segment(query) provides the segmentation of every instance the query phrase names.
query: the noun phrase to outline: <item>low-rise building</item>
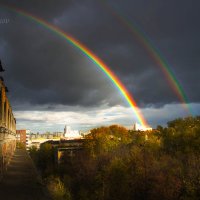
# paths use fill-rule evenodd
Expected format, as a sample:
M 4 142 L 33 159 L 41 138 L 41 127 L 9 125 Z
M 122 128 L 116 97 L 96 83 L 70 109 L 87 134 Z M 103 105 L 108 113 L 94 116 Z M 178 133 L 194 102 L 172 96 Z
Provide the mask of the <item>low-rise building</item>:
M 26 130 L 25 129 L 23 130 L 16 130 L 16 138 L 17 142 L 19 142 L 25 145 L 23 146 L 26 146 Z

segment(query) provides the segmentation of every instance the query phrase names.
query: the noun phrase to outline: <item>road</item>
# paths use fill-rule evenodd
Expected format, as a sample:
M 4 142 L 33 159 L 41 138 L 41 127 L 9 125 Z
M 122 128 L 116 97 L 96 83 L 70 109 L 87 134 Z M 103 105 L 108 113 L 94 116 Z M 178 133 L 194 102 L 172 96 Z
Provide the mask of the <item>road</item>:
M 47 193 L 42 185 L 38 175 L 31 159 L 26 151 L 22 149 L 16 149 L 15 153 L 12 158 L 7 170 L 7 171 L 4 176 L 2 181 L 0 183 L 0 199 L 3 200 L 45 200 L 50 199 Z

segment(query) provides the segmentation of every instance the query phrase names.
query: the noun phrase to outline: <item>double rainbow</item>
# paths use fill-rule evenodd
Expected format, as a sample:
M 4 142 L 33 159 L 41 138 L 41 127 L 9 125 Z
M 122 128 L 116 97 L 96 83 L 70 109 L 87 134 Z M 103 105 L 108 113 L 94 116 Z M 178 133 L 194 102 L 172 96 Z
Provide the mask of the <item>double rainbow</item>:
M 69 34 L 65 32 L 59 28 L 40 18 L 23 10 L 18 8 L 5 5 L 3 5 L 3 7 L 9 10 L 13 11 L 42 26 L 64 39 L 73 46 L 77 48 L 86 56 L 98 66 L 104 73 L 114 84 L 120 92 L 124 97 L 132 109 L 138 121 L 142 126 L 147 127 L 148 125 L 147 121 L 146 120 L 143 116 L 138 107 L 135 101 L 121 81 L 119 79 L 105 63 L 98 57 L 88 48 L 86 46 L 76 39 Z
M 132 22 L 129 21 L 126 17 L 113 7 L 112 7 L 105 1 L 103 1 L 99 0 L 99 3 L 103 6 L 104 10 L 106 10 L 126 28 L 143 47 L 150 56 L 160 68 L 165 76 L 169 84 L 181 103 L 184 108 L 188 114 L 192 114 L 192 110 L 189 106 L 188 103 L 188 99 L 182 87 L 168 63 L 156 46 L 151 42 L 151 40 L 143 30 L 138 26 Z

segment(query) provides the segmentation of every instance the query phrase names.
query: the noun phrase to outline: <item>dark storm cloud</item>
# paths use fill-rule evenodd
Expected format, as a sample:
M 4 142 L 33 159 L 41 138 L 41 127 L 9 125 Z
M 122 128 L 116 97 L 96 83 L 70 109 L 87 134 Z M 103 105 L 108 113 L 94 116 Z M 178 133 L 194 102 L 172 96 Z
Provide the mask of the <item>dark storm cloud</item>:
M 40 17 L 44 17 L 50 19 L 51 19 L 59 15 L 60 15 L 70 7 L 74 1 L 75 0 L 59 0 L 59 2 L 56 0 L 42 0 L 44 1 L 38 0 L 28 0 L 30 1 L 24 0 L 19 1 L 17 0 L 1 0 L 0 3 L 3 5 L 15 7 L 20 8 L 27 11 L 28 12 L 30 12 L 41 15 L 40 16 Z
M 1 15 L 10 16 L 10 23 L 6 25 L 0 25 L 0 48 L 1 58 L 4 62 L 6 67 L 7 73 L 5 74 L 6 82 L 11 91 L 10 97 L 12 102 L 17 105 L 24 101 L 35 105 L 52 105 L 60 104 L 69 105 L 92 106 L 104 104 L 116 105 L 122 102 L 121 98 L 108 79 L 96 68 L 92 62 L 88 60 L 76 49 L 67 44 L 64 40 L 40 26 L 26 19 L 8 11 L 1 9 Z M 112 15 L 109 12 L 100 1 L 75 1 L 71 0 L 65 1 L 15 1 L 10 0 L 5 3 L 19 7 L 56 25 L 76 37 L 85 44 L 105 61 L 119 77 L 133 95 L 140 106 L 148 107 L 150 105 L 158 106 L 178 101 L 178 99 L 172 90 L 157 63 L 148 54 L 139 41 Z M 108 1 L 108 4 L 119 12 L 124 14 L 129 20 L 140 24 L 141 28 L 146 32 L 163 53 L 181 82 L 186 91 L 191 102 L 199 102 L 200 98 L 199 93 L 193 91 L 199 91 L 198 77 L 200 72 L 199 63 L 200 29 L 198 25 L 199 13 L 199 3 L 196 1 L 161 1 L 157 0 L 147 1 L 121 1 Z

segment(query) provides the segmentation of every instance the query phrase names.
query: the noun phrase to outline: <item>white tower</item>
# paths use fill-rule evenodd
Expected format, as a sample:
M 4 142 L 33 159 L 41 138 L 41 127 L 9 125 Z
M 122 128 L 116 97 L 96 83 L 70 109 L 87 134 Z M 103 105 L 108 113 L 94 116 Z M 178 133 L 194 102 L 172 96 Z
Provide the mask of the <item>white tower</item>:
M 64 136 L 65 136 L 67 129 L 66 125 L 65 124 L 64 131 Z
M 71 129 L 70 126 L 65 125 L 64 132 L 64 137 L 69 137 L 70 133 L 71 133 Z

